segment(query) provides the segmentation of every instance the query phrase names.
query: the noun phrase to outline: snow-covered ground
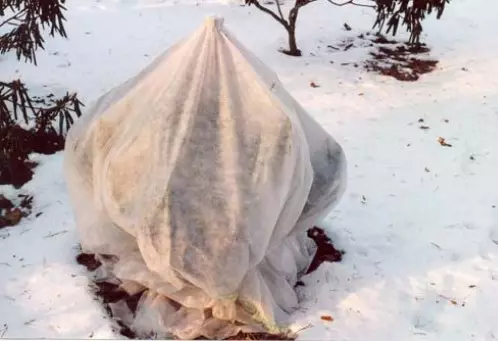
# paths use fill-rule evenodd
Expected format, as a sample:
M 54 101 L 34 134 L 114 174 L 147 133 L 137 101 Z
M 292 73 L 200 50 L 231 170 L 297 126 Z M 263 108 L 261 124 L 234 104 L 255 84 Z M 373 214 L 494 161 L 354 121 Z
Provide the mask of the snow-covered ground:
M 348 189 L 341 203 L 324 223 L 336 243 L 347 252 L 343 263 L 325 264 L 304 280 L 302 308 L 294 315 L 293 326 L 301 339 L 377 341 L 396 340 L 465 340 L 488 341 L 498 339 L 498 193 L 498 47 L 496 13 L 498 5 L 488 0 L 453 0 L 441 21 L 430 19 L 426 22 L 427 41 L 440 62 L 437 70 L 413 83 L 403 83 L 340 63 L 361 61 L 368 51 L 360 48 L 341 52 L 331 51 L 325 47 L 370 28 L 374 14 L 367 9 L 331 6 L 324 1 L 302 8 L 298 31 L 300 46 L 305 53 L 303 58 L 288 57 L 275 51 L 285 43 L 285 33 L 272 19 L 253 8 L 241 7 L 234 1 L 223 1 L 97 0 L 72 0 L 69 5 L 67 29 L 70 39 L 47 39 L 46 52 L 38 54 L 38 67 L 17 63 L 13 55 L 0 56 L 0 73 L 3 81 L 20 76 L 35 93 L 77 91 L 86 103 L 135 74 L 159 53 L 200 25 L 207 14 L 223 14 L 228 28 L 278 74 L 288 89 L 343 146 L 349 161 Z M 36 156 L 41 162 L 32 181 L 23 187 L 22 192 L 36 195 L 33 215 L 18 226 L 0 230 L 0 338 L 117 338 L 101 306 L 89 293 L 85 270 L 74 262 L 78 241 L 64 183 L 62 169 L 63 153 L 52 156 Z M 437 140 L 443 136 L 453 147 L 442 147 Z M 14 189 L 0 185 L 0 192 L 9 195 Z M 341 28 L 345 21 L 354 28 L 349 33 Z M 333 321 L 322 321 L 323 314 L 333 316 Z M 429 129 L 420 129 L 420 118 Z M 312 89 L 310 81 L 321 86 Z

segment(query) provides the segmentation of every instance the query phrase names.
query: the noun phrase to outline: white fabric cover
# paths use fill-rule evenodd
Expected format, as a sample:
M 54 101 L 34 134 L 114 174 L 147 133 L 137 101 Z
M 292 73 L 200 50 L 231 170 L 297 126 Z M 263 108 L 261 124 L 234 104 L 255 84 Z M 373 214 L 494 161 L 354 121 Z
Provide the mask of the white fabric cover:
M 83 251 L 116 255 L 118 260 L 105 260 L 107 272 L 101 275 L 119 279 L 126 288 L 145 287 L 149 289 L 140 302 L 135 317 L 129 312 L 124 304 L 114 307 L 115 313 L 132 325 L 139 336 L 165 337 L 170 334 L 191 339 L 200 336 L 215 338 L 227 337 L 243 329 L 255 330 L 260 327 L 275 333 L 286 329 L 285 322 L 299 303 L 293 285 L 310 263 L 314 252 L 314 244 L 305 234 L 338 201 L 345 187 L 346 162 L 342 149 L 304 110 L 284 89 L 276 76 L 224 29 L 222 19 L 208 18 L 196 32 L 161 55 L 137 76 L 101 97 L 70 130 L 66 141 L 65 167 L 67 183 Z

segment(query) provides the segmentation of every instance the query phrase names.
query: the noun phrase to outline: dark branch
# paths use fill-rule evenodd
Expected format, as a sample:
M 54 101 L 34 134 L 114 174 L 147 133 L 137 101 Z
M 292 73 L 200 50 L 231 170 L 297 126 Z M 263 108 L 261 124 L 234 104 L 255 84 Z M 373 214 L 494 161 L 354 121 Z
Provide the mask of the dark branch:
M 286 20 L 282 18 L 281 18 L 274 12 L 268 8 L 261 5 L 258 0 L 246 0 L 246 4 L 250 6 L 251 4 L 255 5 L 255 7 L 271 16 L 277 21 L 281 24 L 287 29 L 288 28 L 288 24 Z M 278 2 L 278 0 L 277 0 L 277 4 Z
M 296 8 L 298 9 L 313 2 L 319 1 L 317 0 L 296 0 L 296 2 L 294 8 Z
M 281 19 L 284 20 L 285 20 L 281 7 L 281 6 L 279 1 L 281 0 L 276 0 L 276 3 L 279 14 Z
M 376 8 L 376 5 L 372 5 L 357 3 L 352 0 L 348 0 L 348 1 L 342 3 L 338 3 L 332 0 L 326 0 L 330 3 L 336 6 L 353 5 L 362 7 L 375 8 Z

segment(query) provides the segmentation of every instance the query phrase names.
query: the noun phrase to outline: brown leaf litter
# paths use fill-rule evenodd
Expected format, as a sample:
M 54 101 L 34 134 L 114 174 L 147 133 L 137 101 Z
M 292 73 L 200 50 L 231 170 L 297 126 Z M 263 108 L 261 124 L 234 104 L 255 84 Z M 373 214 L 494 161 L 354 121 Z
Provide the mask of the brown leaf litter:
M 23 194 L 19 194 L 18 197 L 21 198 L 21 202 L 16 206 L 12 201 L 8 199 L 3 195 L 0 194 L 0 229 L 11 226 L 17 225 L 23 218 L 28 216 L 31 212 L 32 208 L 33 197 L 28 195 Z

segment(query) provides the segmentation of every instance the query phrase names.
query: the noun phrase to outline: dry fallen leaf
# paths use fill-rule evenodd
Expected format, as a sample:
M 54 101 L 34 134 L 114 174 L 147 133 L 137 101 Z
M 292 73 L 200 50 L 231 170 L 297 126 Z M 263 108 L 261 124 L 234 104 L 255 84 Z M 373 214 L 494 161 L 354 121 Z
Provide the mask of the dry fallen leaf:
M 350 48 L 354 46 L 354 43 L 351 43 L 349 44 L 344 47 L 344 51 L 346 51 L 350 49 Z
M 316 88 L 321 87 L 319 85 L 314 82 L 311 82 L 310 85 L 312 88 Z
M 333 317 L 332 317 L 328 315 L 323 315 L 325 316 L 321 316 L 321 320 L 325 321 L 329 321 L 330 322 L 334 321 Z
M 441 146 L 448 147 L 452 147 L 452 145 L 446 142 L 445 138 L 441 137 L 440 138 L 439 136 L 438 141 Z
M 11 225 L 12 226 L 16 225 L 19 223 L 23 216 L 21 211 L 17 208 L 15 208 L 15 209 L 6 213 L 4 217 Z

